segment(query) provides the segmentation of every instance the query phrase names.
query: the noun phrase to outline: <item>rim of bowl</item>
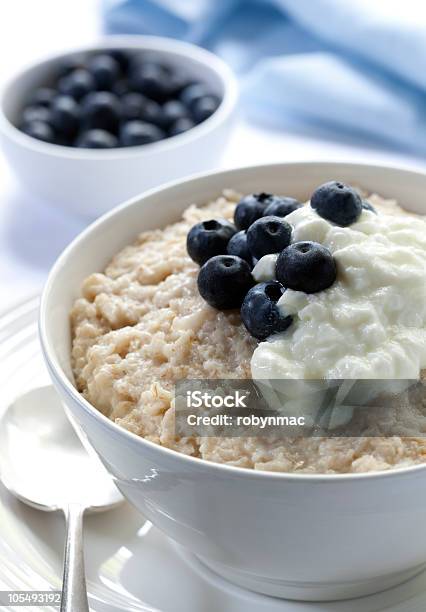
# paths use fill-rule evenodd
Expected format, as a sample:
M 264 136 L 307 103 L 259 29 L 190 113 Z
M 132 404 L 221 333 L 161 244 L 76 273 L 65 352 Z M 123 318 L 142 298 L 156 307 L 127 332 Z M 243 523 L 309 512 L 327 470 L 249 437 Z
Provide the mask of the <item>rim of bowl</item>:
M 288 167 L 340 165 L 348 169 L 403 172 L 408 175 L 426 177 L 426 173 L 390 165 L 381 165 L 333 161 L 303 161 L 305 162 L 274 163 L 259 165 L 252 165 L 223 170 L 216 170 L 199 173 L 173 181 L 147 191 L 124 202 L 97 219 L 86 228 L 65 248 L 52 267 L 42 292 L 39 313 L 39 334 L 42 351 L 51 374 L 66 393 L 79 403 L 86 413 L 112 432 L 119 436 L 126 438 L 134 444 L 147 447 L 176 461 L 204 471 L 213 471 L 219 474 L 249 479 L 289 481 L 304 483 L 335 482 L 353 482 L 401 477 L 426 470 L 426 463 L 387 470 L 356 473 L 342 473 L 334 474 L 282 472 L 266 471 L 223 464 L 184 454 L 150 441 L 118 425 L 100 412 L 82 396 L 66 375 L 55 357 L 48 338 L 47 325 L 47 310 L 48 294 L 57 274 L 73 251 L 92 232 L 116 214 L 159 192 L 199 179 L 220 175 L 231 175 L 237 171 L 245 170 L 249 173 L 272 168 Z
M 66 158 L 95 160 L 114 159 L 148 155 L 154 151 L 172 150 L 196 139 L 204 134 L 212 131 L 226 120 L 234 111 L 238 98 L 238 86 L 236 77 L 230 67 L 218 56 L 205 49 L 191 43 L 164 37 L 143 35 L 112 35 L 100 38 L 98 42 L 47 56 L 23 68 L 8 81 L 1 91 L 0 104 L 0 129 L 9 137 L 22 146 L 44 154 Z M 217 76 L 223 85 L 223 95 L 219 106 L 211 116 L 186 132 L 175 136 L 168 137 L 161 141 L 132 147 L 118 147 L 111 149 L 86 149 L 43 142 L 24 133 L 9 120 L 4 111 L 4 101 L 19 80 L 38 68 L 53 61 L 84 53 L 118 48 L 131 48 L 149 51 L 161 51 L 177 57 L 194 59 Z

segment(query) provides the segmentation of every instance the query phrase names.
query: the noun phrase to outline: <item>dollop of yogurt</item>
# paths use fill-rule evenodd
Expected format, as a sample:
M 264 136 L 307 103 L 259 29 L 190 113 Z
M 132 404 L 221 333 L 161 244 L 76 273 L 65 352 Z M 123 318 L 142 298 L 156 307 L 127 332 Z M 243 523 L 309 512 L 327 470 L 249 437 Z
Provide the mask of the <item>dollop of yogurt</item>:
M 258 261 L 253 269 L 252 274 L 256 282 L 263 282 L 275 279 L 275 270 L 278 254 L 269 254 L 264 256 Z
M 426 367 L 426 219 L 414 216 L 377 214 L 364 209 L 358 221 L 349 227 L 336 226 L 321 217 L 307 204 L 287 216 L 286 220 L 294 227 L 293 241 L 311 240 L 321 243 L 331 251 L 337 266 L 337 281 L 325 291 L 310 295 L 292 290 L 285 291 L 278 304 L 286 314 L 293 314 L 293 323 L 285 332 L 272 336 L 256 348 L 251 361 L 252 376 L 256 379 L 283 379 L 358 378 L 363 379 L 418 378 L 420 370 Z

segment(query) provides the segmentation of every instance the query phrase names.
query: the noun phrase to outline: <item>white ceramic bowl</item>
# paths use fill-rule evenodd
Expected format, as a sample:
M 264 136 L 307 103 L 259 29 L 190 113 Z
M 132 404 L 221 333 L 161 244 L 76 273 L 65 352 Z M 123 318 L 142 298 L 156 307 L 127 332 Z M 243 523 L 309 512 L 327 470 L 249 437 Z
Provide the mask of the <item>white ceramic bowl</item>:
M 99 45 L 76 50 L 71 53 L 49 58 L 26 69 L 17 76 L 5 87 L 0 102 L 0 132 L 2 147 L 18 179 L 34 193 L 54 205 L 88 217 L 94 217 L 107 211 L 124 200 L 146 190 L 189 174 L 214 168 L 218 161 L 229 136 L 237 99 L 237 86 L 235 77 L 226 64 L 216 56 L 194 45 L 170 39 L 146 36 L 114 37 L 104 39 Z M 65 59 L 111 48 L 135 49 L 155 53 L 156 57 L 171 66 L 185 69 L 189 76 L 206 84 L 210 90 L 222 99 L 221 105 L 211 117 L 186 133 L 149 145 L 108 150 L 92 150 L 60 146 L 42 142 L 26 135 L 15 127 L 22 107 L 35 88 L 48 81 L 55 67 Z
M 321 182 L 336 178 L 397 199 L 409 210 L 425 212 L 426 175 L 401 170 L 350 164 L 304 163 L 263 166 L 208 174 L 152 191 L 121 206 L 93 224 L 65 250 L 52 270 L 42 298 L 40 326 L 43 351 L 53 381 L 75 423 L 98 453 L 123 493 L 143 514 L 168 535 L 194 552 L 203 562 L 231 581 L 259 592 L 295 599 L 320 600 L 344 598 L 371 593 L 391 586 L 418 572 L 426 564 L 426 465 L 391 472 L 350 475 L 299 475 L 260 472 L 211 463 L 182 455 L 149 442 L 115 425 L 89 404 L 74 388 L 70 362 L 70 335 L 69 312 L 83 279 L 94 271 L 100 271 L 117 251 L 133 240 L 139 231 L 160 227 L 177 219 L 190 202 L 203 203 L 217 196 L 223 188 L 232 187 L 242 192 L 267 191 L 289 194 L 304 201 Z

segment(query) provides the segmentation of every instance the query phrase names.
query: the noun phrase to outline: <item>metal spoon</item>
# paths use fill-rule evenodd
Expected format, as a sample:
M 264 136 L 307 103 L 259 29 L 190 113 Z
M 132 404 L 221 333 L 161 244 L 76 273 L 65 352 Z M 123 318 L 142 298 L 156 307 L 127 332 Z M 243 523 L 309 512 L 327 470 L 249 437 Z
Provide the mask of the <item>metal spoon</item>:
M 85 511 L 100 511 L 109 509 L 124 500 L 97 457 L 87 452 L 68 420 L 54 389 L 50 386 L 33 390 L 17 399 L 7 410 L 0 421 L 0 478 L 7 489 L 23 502 L 35 508 L 46 511 L 63 510 L 67 524 L 62 595 L 61 612 L 89 612 L 84 565 L 83 540 L 83 515 Z

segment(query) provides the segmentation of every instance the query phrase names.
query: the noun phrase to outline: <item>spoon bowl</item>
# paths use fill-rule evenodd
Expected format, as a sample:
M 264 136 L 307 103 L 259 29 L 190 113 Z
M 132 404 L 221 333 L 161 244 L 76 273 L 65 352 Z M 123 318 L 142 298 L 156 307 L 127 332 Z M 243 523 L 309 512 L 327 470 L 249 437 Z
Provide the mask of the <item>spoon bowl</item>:
M 84 447 L 68 419 L 53 388 L 49 386 L 30 391 L 16 399 L 3 416 L 0 427 L 0 476 L 6 487 L 22 501 L 40 510 L 51 511 L 63 509 L 71 503 L 84 506 L 87 511 L 98 511 L 112 507 L 124 500 L 98 458 Z
M 67 536 L 65 554 L 61 612 L 89 611 L 84 570 L 83 542 L 82 538 L 83 514 L 88 511 L 104 511 L 122 502 L 123 498 L 95 453 L 87 450 L 70 423 L 53 388 L 49 386 L 32 390 L 16 399 L 9 407 L 0 421 L 0 479 L 8 490 L 24 503 L 43 511 L 64 511 L 67 522 Z

